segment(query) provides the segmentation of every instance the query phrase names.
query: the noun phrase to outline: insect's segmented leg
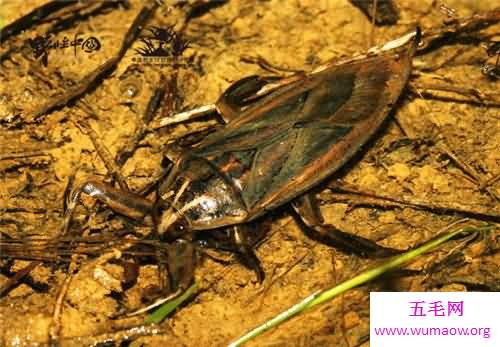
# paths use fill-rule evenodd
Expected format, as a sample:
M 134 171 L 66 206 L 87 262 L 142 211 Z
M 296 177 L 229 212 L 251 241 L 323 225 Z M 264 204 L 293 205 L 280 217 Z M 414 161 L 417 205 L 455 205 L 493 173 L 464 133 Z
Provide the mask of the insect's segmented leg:
M 237 251 L 240 256 L 242 263 L 256 273 L 257 279 L 261 283 L 264 281 L 265 274 L 260 264 L 260 261 L 256 255 L 253 249 L 250 241 L 247 236 L 247 234 L 244 230 L 245 226 L 239 225 L 233 227 L 233 235 Z
M 405 250 L 398 250 L 381 246 L 371 240 L 344 232 L 333 226 L 325 223 L 318 209 L 315 208 L 311 195 L 307 194 L 293 201 L 292 205 L 295 210 L 306 227 L 305 233 L 312 238 L 327 245 L 335 247 L 345 252 L 357 254 L 362 257 L 384 257 L 393 256 L 405 252 Z
M 169 117 L 163 118 L 153 127 L 157 128 L 179 123 L 199 118 L 212 113 L 217 112 L 224 123 L 228 123 L 238 115 L 239 115 L 244 104 L 247 98 L 259 97 L 258 93 L 262 90 L 265 85 L 280 78 L 265 77 L 261 77 L 254 75 L 239 80 L 231 85 L 220 97 L 215 104 L 211 104 L 199 107 L 195 109 L 173 115 Z
M 158 128 L 174 124 L 176 124 L 202 117 L 216 111 L 216 107 L 213 103 L 208 105 L 206 105 L 184 112 L 178 113 L 172 116 L 165 118 L 160 119 L 158 123 L 153 126 L 153 128 Z
M 239 59 L 243 62 L 251 64 L 256 64 L 262 69 L 271 73 L 275 74 L 292 73 L 296 73 L 303 72 L 303 70 L 289 68 L 276 65 L 270 62 L 262 56 L 258 55 L 254 56 L 244 55 Z
M 170 281 L 170 289 L 173 293 L 178 290 L 182 292 L 186 290 L 192 282 L 194 271 L 196 264 L 196 258 L 195 249 L 192 242 L 181 239 L 178 239 L 170 246 L 167 252 L 167 264 Z
M 219 114 L 224 122 L 228 123 L 240 114 L 245 103 L 246 99 L 256 95 L 257 92 L 270 82 L 269 78 L 261 77 L 254 75 L 241 79 L 234 83 L 220 96 L 215 105 Z
M 146 199 L 136 194 L 118 189 L 108 184 L 95 181 L 86 181 L 73 192 L 66 210 L 64 220 L 63 234 L 66 234 L 69 229 L 73 212 L 79 202 L 82 193 L 86 194 L 110 207 L 114 211 L 133 219 L 150 223 L 145 217 L 151 214 L 153 207 L 153 203 Z
M 191 241 L 179 239 L 169 246 L 166 253 L 167 257 L 166 265 L 168 269 L 169 278 L 170 282 L 164 297 L 156 300 L 154 303 L 138 310 L 125 315 L 129 317 L 144 313 L 173 299 L 188 289 L 193 280 L 194 271 L 196 263 L 196 256 L 195 249 Z
M 199 234 L 200 238 L 195 238 L 195 244 L 200 248 L 208 248 L 226 251 L 234 253 L 238 255 L 242 264 L 256 273 L 257 280 L 262 283 L 264 279 L 265 274 L 260 264 L 260 262 L 253 249 L 255 242 L 250 237 L 256 235 L 255 230 L 249 230 L 247 225 L 238 225 L 225 230 L 229 233 L 229 237 L 225 237 L 222 239 L 211 237 L 206 238 L 204 233 Z

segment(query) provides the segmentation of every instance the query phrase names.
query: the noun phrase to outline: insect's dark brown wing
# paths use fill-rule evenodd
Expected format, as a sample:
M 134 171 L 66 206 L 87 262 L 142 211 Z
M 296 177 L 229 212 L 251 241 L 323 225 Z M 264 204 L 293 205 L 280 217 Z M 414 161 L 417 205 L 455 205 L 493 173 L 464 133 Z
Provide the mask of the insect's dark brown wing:
M 206 158 L 239 190 L 252 218 L 289 201 L 330 175 L 351 158 L 379 127 L 398 98 L 407 81 L 411 68 L 411 61 L 415 48 L 415 43 L 411 42 L 395 51 L 389 50 L 374 56 L 357 59 L 344 64 L 328 66 L 274 92 L 252 105 L 224 128 L 207 137 L 190 155 Z

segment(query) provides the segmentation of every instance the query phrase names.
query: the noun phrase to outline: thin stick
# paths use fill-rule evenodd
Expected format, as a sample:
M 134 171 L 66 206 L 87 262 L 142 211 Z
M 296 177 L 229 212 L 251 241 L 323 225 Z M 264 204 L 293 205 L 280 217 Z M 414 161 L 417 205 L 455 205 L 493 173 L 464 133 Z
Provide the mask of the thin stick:
M 452 44 L 458 36 L 472 32 L 481 30 L 500 22 L 500 9 L 495 9 L 495 10 L 479 13 L 469 17 L 463 18 L 457 18 L 447 23 L 440 27 L 424 31 L 422 37 L 423 39 L 420 45 L 417 53 L 424 54 L 429 52 L 445 44 Z
M 170 125 L 180 123 L 189 120 L 195 119 L 206 115 L 215 112 L 216 108 L 214 104 L 205 105 L 194 109 L 176 114 L 167 118 L 163 118 L 158 121 L 153 127 L 154 129 Z
M 142 140 L 149 130 L 148 125 L 153 118 L 154 114 L 160 105 L 165 93 L 165 90 L 162 85 L 154 90 L 152 95 L 145 110 L 142 121 L 132 137 L 122 149 L 118 153 L 115 158 L 116 162 L 119 167 L 122 167 L 126 162 L 134 153 L 140 141 Z
M 49 329 L 49 343 L 51 346 L 56 344 L 60 341 L 61 323 L 61 319 L 62 307 L 64 299 L 68 291 L 71 282 L 73 278 L 73 275 L 68 275 L 65 279 L 57 297 L 51 322 Z
M 107 170 L 118 183 L 121 189 L 125 190 L 129 190 L 128 186 L 125 180 L 121 175 L 120 170 L 113 157 L 107 148 L 101 140 L 97 132 L 84 120 L 77 121 L 79 122 L 74 122 L 77 127 L 86 135 L 90 138 L 94 145 L 98 154 L 105 165 Z
M 453 215 L 459 214 L 470 217 L 481 219 L 485 219 L 497 222 L 500 222 L 500 214 L 490 211 L 475 210 L 471 208 L 467 209 L 464 206 L 457 202 L 449 202 L 445 203 L 425 200 L 421 200 L 408 195 L 403 195 L 397 198 L 392 196 L 387 196 L 376 193 L 372 191 L 363 191 L 352 185 L 344 183 L 340 185 L 336 183 L 329 184 L 329 188 L 343 195 L 347 193 L 348 194 L 363 196 L 368 200 L 362 203 L 373 205 L 377 205 L 385 207 L 391 203 L 398 206 L 402 206 L 442 213 Z M 384 203 L 378 202 L 376 201 L 381 199 Z M 349 200 L 348 195 L 345 200 Z
M 63 1 L 55 0 L 44 4 L 36 8 L 29 13 L 6 26 L 1 29 L 0 34 L 0 44 L 4 42 L 9 38 L 39 23 L 45 18 L 51 14 L 67 6 L 73 5 L 79 1 L 71 0 Z
M 18 284 L 20 283 L 21 279 L 28 275 L 34 268 L 41 264 L 41 261 L 31 261 L 28 265 L 23 268 L 15 273 L 15 275 L 7 280 L 0 288 L 0 298 L 4 295 Z
M 44 150 L 34 150 L 32 151 L 28 151 L 16 153 L 12 153 L 0 154 L 0 160 L 14 159 L 31 157 L 40 156 L 50 156 L 50 154 L 45 152 Z
M 153 324 L 151 325 L 144 325 L 127 328 L 116 332 L 106 333 L 98 335 L 90 336 L 85 336 L 66 338 L 61 338 L 59 342 L 69 342 L 73 345 L 82 345 L 91 347 L 95 347 L 110 344 L 108 343 L 113 343 L 135 339 L 142 336 L 149 336 L 158 335 L 164 333 L 163 329 Z

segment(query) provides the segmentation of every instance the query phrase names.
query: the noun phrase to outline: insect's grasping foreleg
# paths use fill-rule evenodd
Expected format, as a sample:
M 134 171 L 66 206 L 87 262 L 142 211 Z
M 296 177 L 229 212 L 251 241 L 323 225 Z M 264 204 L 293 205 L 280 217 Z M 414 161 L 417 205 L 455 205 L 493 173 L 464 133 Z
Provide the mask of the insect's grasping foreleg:
M 70 199 L 64 218 L 63 235 L 67 233 L 69 229 L 73 212 L 80 201 L 80 197 L 82 193 L 86 194 L 108 206 L 117 213 L 124 215 L 135 220 L 142 221 L 146 224 L 152 224 L 151 215 L 153 208 L 152 202 L 140 196 L 130 192 L 121 190 L 107 184 L 95 181 L 85 181 L 80 187 L 75 190 Z

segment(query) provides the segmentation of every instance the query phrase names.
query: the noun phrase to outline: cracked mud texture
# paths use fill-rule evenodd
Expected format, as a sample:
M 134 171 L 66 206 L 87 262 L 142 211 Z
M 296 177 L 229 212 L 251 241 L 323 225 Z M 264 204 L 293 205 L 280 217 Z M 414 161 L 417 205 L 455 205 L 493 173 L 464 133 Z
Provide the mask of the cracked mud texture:
M 29 38 L 44 34 L 51 22 L 41 24 L 2 43 L 1 52 L 20 46 L 0 67 L 0 229 L 12 238 L 53 237 L 61 231 L 64 189 L 71 174 L 80 183 L 90 176 L 102 181 L 110 177 L 91 140 L 74 123 L 85 117 L 114 157 L 138 128 L 148 101 L 162 74 L 169 76 L 173 68 L 134 64 L 136 41 L 113 71 L 80 99 L 91 105 L 98 117 L 91 118 L 72 104 L 47 114 L 34 124 L 29 113 L 114 55 L 143 3 L 131 0 L 129 8 L 112 8 L 76 22 L 53 36 L 57 39 L 96 36 L 102 45 L 100 50 L 89 54 L 68 49 L 49 50 L 48 67 L 43 67 L 24 43 Z M 347 231 L 361 235 L 387 246 L 405 249 L 432 238 L 444 227 L 467 214 L 476 216 L 473 221 L 499 221 L 500 180 L 484 185 L 500 173 L 500 115 L 498 106 L 487 106 L 455 93 L 433 92 L 434 98 L 405 91 L 386 125 L 341 172 L 316 190 L 326 222 Z M 346 0 L 257 1 L 233 0 L 189 21 L 185 34 L 191 45 L 183 54 L 193 64 L 178 69 L 178 111 L 214 102 L 231 83 L 251 74 L 269 75 L 258 66 L 241 61 L 242 56 L 263 57 L 276 66 L 307 71 L 326 59 L 348 57 L 369 48 L 370 35 L 378 45 L 420 26 L 424 29 L 441 25 L 446 17 L 432 1 L 399 1 L 400 19 L 396 25 L 372 28 L 370 20 Z M 286 207 L 269 215 L 270 230 L 256 251 L 267 277 L 261 285 L 253 274 L 231 256 L 214 252 L 216 256 L 230 260 L 228 265 L 206 258 L 196 271 L 196 278 L 203 290 L 190 302 L 163 323 L 164 335 L 136 338 L 130 346 L 222 346 L 317 290 L 328 288 L 380 263 L 345 254 L 306 238 Z M 406 268 L 423 271 L 441 263 L 433 273 L 382 279 L 356 289 L 261 336 L 248 346 L 369 346 L 369 292 L 376 290 L 430 291 L 500 290 L 500 263 L 497 231 L 468 244 L 456 241 L 413 262 Z M 121 286 L 124 268 L 102 258 L 81 256 L 75 263 L 79 271 L 68 285 L 60 316 L 60 342 L 62 346 L 89 345 L 100 341 L 91 337 L 142 322 L 143 316 L 122 321 L 110 320 L 122 304 L 129 309 L 139 308 L 141 291 L 157 281 L 157 266 L 142 266 L 137 284 L 125 291 Z M 68 275 L 60 263 L 45 262 L 29 274 L 35 282 L 48 285 L 48 292 L 38 292 L 31 286 L 22 283 L 0 300 L 1 346 L 26 346 L 47 344 L 56 298 Z M 479 44 L 452 44 L 415 58 L 412 82 L 446 83 L 498 94 L 498 81 L 490 81 L 481 74 L 481 64 L 494 61 Z M 149 132 L 120 171 L 132 191 L 142 188 L 159 171 L 164 146 L 187 133 L 216 124 L 215 118 L 208 118 Z M 110 234 L 116 230 L 135 227 L 117 216 L 78 209 L 74 228 L 86 228 L 86 232 Z M 2 1 L 2 24 L 9 24 L 44 1 Z M 180 25 L 183 11 L 160 6 L 146 26 Z M 446 1 L 462 17 L 493 9 L 493 1 Z M 500 24 L 481 31 L 478 37 L 499 41 Z M 338 185 L 379 196 L 375 198 L 338 191 Z M 472 167 L 477 179 L 470 177 L 457 161 Z M 15 272 L 29 263 L 17 259 L 10 269 Z M 121 293 L 121 304 L 110 293 Z M 0 286 L 8 280 L 6 275 L 0 275 Z M 85 206 L 92 207 L 92 200 L 84 198 Z M 85 336 L 89 339 L 70 339 Z

